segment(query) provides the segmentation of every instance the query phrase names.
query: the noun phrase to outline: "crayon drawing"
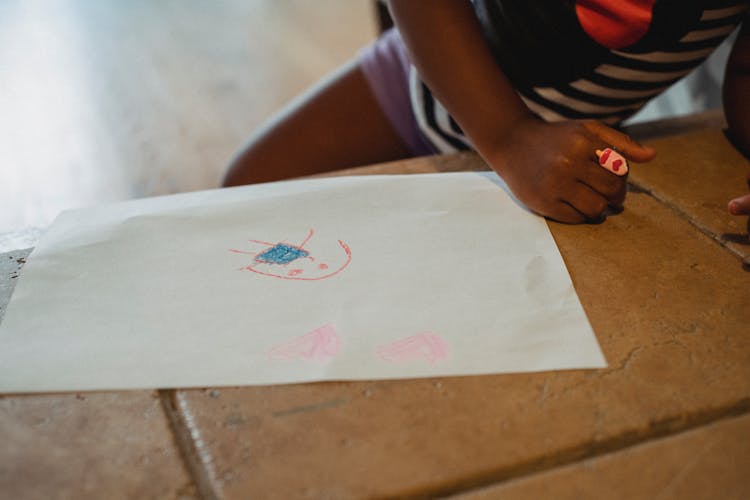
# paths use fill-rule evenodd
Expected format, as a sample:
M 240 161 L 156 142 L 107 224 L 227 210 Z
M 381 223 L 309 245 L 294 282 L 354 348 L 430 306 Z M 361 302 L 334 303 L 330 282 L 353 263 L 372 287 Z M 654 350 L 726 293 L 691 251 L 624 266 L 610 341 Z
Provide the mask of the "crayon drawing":
M 326 324 L 308 333 L 280 344 L 270 349 L 267 353 L 267 358 L 271 360 L 287 361 L 299 359 L 327 363 L 331 361 L 340 351 L 341 342 L 335 329 L 331 324 Z
M 255 252 L 234 249 L 229 250 L 234 253 L 254 256 L 252 263 L 242 268 L 260 275 L 289 280 L 315 281 L 329 278 L 341 272 L 350 264 L 352 257 L 350 247 L 341 240 L 337 240 L 339 251 L 338 255 L 316 258 L 311 251 L 305 248 L 314 235 L 314 230 L 310 229 L 308 235 L 299 245 L 283 242 L 272 243 L 253 239 L 247 240 L 252 244 L 261 246 L 262 250 Z M 332 265 L 330 258 L 334 259 L 336 263 Z
M 383 360 L 390 362 L 410 362 L 420 360 L 425 360 L 431 364 L 446 359 L 448 355 L 448 345 L 439 335 L 429 332 L 414 335 L 377 348 L 377 355 Z

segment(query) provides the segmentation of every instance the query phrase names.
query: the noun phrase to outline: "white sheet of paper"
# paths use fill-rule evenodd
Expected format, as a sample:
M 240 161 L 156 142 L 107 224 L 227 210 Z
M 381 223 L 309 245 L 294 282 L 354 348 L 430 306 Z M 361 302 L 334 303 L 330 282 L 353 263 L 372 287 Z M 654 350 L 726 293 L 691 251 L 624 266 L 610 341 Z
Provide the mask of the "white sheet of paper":
M 28 259 L 0 329 L 0 392 L 62 391 L 267 384 L 315 381 L 425 377 L 601 367 L 607 366 L 545 221 L 516 205 L 497 176 L 488 172 L 416 175 L 352 177 L 286 182 L 152 198 L 62 213 Z

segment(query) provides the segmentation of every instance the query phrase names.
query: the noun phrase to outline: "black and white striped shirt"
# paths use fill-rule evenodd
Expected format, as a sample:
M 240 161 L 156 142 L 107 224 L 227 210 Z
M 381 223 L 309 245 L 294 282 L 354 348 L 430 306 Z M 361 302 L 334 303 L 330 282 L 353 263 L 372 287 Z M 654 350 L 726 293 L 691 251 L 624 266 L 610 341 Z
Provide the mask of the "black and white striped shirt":
M 615 49 L 605 47 L 593 39 L 582 27 L 576 14 L 576 2 L 571 0 L 556 2 L 531 2 L 527 0 L 474 0 L 475 7 L 489 44 L 497 61 L 531 111 L 546 121 L 592 118 L 614 126 L 635 113 L 650 100 L 702 63 L 721 42 L 734 31 L 746 16 L 750 1 L 726 0 L 655 0 L 648 30 L 634 43 Z M 469 141 L 447 111 L 434 97 L 412 68 L 410 83 L 412 107 L 421 131 L 439 152 L 449 152 L 470 148 Z M 606 6 L 608 0 L 588 0 L 599 7 Z

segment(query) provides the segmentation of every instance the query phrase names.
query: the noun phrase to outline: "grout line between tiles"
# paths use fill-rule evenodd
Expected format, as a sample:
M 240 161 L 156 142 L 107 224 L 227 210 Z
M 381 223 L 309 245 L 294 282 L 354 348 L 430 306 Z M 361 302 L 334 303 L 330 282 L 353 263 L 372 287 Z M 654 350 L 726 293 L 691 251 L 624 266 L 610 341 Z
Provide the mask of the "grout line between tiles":
M 159 397 L 164 411 L 167 417 L 174 440 L 178 448 L 185 467 L 194 484 L 199 495 L 204 500 L 219 500 L 221 497 L 219 484 L 216 479 L 210 454 L 201 438 L 199 430 L 195 424 L 192 417 L 177 390 L 158 390 Z
M 630 187 L 635 188 L 634 192 L 645 194 L 669 209 L 680 218 L 686 221 L 707 237 L 734 256 L 739 259 L 742 265 L 745 270 L 750 270 L 750 256 L 749 256 L 727 244 L 720 234 L 718 234 L 706 225 L 697 220 L 682 209 L 662 196 L 658 195 L 654 191 L 630 180 L 628 183 Z

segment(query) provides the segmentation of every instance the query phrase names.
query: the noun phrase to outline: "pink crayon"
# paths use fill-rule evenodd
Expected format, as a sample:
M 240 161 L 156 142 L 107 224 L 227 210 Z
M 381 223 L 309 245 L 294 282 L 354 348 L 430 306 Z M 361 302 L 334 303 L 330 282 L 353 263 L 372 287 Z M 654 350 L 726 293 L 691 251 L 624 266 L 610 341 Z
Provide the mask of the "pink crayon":
M 628 171 L 628 167 L 627 160 L 616 151 L 610 148 L 607 148 L 603 150 L 596 150 L 595 152 L 599 160 L 600 166 L 619 176 L 624 176 Z

